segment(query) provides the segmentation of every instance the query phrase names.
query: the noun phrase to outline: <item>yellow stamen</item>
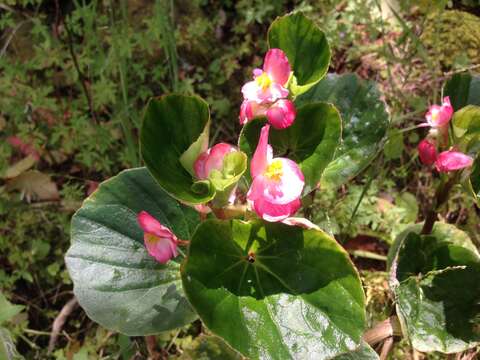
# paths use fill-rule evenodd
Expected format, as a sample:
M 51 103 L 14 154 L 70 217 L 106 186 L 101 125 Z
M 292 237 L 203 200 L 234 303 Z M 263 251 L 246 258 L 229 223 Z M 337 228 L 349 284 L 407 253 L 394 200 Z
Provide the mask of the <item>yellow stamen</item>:
M 281 180 L 280 179 L 283 175 L 283 166 L 281 161 L 279 160 L 273 160 L 268 166 L 265 172 L 265 176 L 272 180 L 277 181 Z
M 271 84 L 271 80 L 268 75 L 265 72 L 263 73 L 255 79 L 255 80 L 259 87 L 260 87 L 264 90 L 266 90 Z
M 438 120 L 439 116 L 439 112 L 436 110 L 432 110 L 431 114 L 431 118 L 433 122 L 436 122 Z

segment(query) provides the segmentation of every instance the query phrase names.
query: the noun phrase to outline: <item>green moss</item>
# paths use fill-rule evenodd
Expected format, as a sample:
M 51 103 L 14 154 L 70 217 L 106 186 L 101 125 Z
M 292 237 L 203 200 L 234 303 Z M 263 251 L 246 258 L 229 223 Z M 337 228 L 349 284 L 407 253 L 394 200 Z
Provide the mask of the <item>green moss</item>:
M 429 15 L 425 23 L 424 30 L 420 38 L 431 56 L 433 61 L 438 62 L 443 66 L 449 68 L 459 65 L 464 66 L 476 62 L 480 57 L 480 18 L 466 12 L 453 10 L 438 13 L 436 12 Z

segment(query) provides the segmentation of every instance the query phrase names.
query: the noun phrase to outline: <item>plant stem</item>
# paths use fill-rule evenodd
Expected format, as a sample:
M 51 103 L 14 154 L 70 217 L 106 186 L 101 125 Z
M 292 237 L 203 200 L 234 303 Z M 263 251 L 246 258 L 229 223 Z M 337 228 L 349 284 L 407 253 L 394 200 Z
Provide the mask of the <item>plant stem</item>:
M 453 175 L 448 181 L 443 181 L 438 187 L 435 193 L 433 204 L 431 208 L 427 213 L 425 217 L 425 221 L 422 229 L 421 234 L 426 235 L 430 234 L 437 219 L 437 214 L 440 207 L 448 200 L 448 196 L 452 187 L 456 184 L 457 177 Z
M 363 336 L 363 340 L 372 346 L 381 342 L 384 340 L 393 336 L 401 336 L 402 334 L 400 324 L 397 316 L 393 316 L 379 323 L 372 328 L 367 331 Z

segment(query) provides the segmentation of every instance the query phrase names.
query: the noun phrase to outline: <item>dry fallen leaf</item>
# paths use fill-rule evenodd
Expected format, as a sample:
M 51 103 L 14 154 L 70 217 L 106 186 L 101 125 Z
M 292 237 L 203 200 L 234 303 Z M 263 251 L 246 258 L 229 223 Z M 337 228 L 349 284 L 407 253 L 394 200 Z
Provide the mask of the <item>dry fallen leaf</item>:
M 35 170 L 31 170 L 26 172 L 25 172 L 7 182 L 6 189 L 8 191 L 12 191 L 16 190 L 21 192 L 22 198 L 25 198 L 29 202 L 34 199 L 39 200 L 55 200 L 59 199 L 59 194 L 57 186 L 51 179 L 50 176 L 47 175 Z
M 7 168 L 4 174 L 3 173 L 3 177 L 8 179 L 17 177 L 18 176 L 22 173 L 28 170 L 35 164 L 36 160 L 35 156 L 29 155 L 28 156 L 19 161 Z

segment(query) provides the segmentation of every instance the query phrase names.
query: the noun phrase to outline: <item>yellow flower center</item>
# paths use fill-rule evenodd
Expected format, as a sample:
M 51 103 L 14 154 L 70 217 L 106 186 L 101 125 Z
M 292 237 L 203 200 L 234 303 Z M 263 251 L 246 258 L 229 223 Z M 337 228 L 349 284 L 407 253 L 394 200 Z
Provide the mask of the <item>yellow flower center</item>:
M 279 181 L 283 174 L 283 166 L 281 161 L 279 160 L 273 160 L 268 166 L 265 172 L 265 176 L 272 180 L 277 181 Z
M 267 74 L 268 73 L 263 72 L 260 76 L 258 76 L 255 80 L 258 86 L 262 88 L 262 90 L 266 90 L 271 84 L 272 81 L 271 80 Z
M 439 112 L 436 110 L 432 110 L 431 117 L 432 121 L 435 122 L 438 120 L 439 116 Z

